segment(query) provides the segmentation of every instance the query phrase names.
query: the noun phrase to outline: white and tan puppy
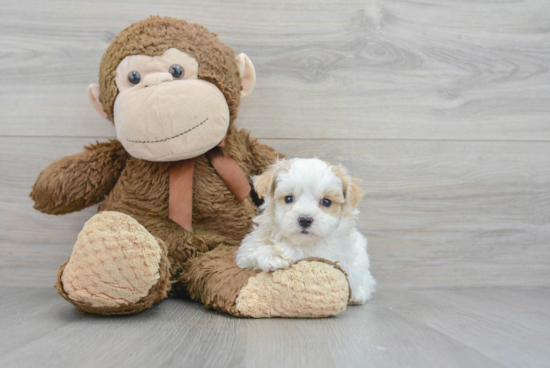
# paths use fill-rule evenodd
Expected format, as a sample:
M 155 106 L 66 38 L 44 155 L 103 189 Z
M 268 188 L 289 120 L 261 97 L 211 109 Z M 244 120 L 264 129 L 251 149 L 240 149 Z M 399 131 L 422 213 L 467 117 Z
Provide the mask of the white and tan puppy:
M 352 293 L 350 304 L 361 304 L 370 299 L 376 282 L 370 273 L 366 238 L 357 231 L 356 226 L 358 212 L 357 207 L 363 194 L 362 190 L 354 183 L 358 180 L 350 177 L 342 166 L 333 166 L 316 158 L 303 159 L 279 160 L 262 175 L 254 177 L 254 187 L 259 196 L 266 200 L 261 208 L 262 213 L 253 220 L 255 224 L 253 231 L 245 237 L 237 252 L 237 265 L 242 268 L 269 271 L 285 268 L 298 260 L 310 257 L 319 257 L 338 263 L 347 273 Z

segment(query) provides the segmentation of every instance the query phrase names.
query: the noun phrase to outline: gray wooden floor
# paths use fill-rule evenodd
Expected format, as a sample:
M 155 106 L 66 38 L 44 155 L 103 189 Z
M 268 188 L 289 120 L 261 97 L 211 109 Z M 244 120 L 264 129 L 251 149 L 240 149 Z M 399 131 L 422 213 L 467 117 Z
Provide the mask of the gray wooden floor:
M 235 318 L 205 309 L 198 303 L 185 300 L 168 300 L 141 314 L 129 317 L 103 317 L 79 314 L 52 289 L 2 287 L 0 302 L 0 367 L 15 367 L 248 367 L 550 367 L 550 289 L 529 289 L 507 288 L 439 290 L 386 290 L 376 293 L 372 301 L 362 306 L 349 307 L 345 312 L 333 318 L 312 320 L 271 319 L 257 320 Z

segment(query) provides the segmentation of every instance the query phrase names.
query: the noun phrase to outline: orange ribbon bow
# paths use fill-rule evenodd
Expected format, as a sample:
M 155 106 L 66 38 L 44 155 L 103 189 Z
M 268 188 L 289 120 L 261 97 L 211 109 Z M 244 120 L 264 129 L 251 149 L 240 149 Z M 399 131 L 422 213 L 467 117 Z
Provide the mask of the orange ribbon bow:
M 169 218 L 187 230 L 192 232 L 192 218 L 193 184 L 194 158 L 171 162 L 170 169 L 169 196 Z M 221 143 L 206 153 L 208 159 L 226 185 L 235 196 L 240 203 L 244 200 L 251 190 L 251 187 L 247 178 L 236 162 L 224 152 L 220 147 L 225 147 L 225 136 Z

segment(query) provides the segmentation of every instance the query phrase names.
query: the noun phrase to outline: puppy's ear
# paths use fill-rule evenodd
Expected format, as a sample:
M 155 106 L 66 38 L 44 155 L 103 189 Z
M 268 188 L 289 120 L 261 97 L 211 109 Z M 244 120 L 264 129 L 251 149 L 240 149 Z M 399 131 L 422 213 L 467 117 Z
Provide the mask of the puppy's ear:
M 287 160 L 277 160 L 274 164 L 268 167 L 266 171 L 262 174 L 258 176 L 253 177 L 254 188 L 259 197 L 262 198 L 265 196 L 274 192 L 276 183 L 277 177 L 281 172 L 288 170 L 290 162 Z
M 346 202 L 351 208 L 355 209 L 358 205 L 361 199 L 364 194 L 364 192 L 356 183 L 362 180 L 357 178 L 352 178 L 350 184 L 345 193 Z
M 336 166 L 332 166 L 332 171 L 339 177 L 342 182 L 344 197 L 347 204 L 350 208 L 355 209 L 358 205 L 364 193 L 364 191 L 356 184 L 362 179 L 355 178 L 351 178 L 344 167 L 338 165 Z

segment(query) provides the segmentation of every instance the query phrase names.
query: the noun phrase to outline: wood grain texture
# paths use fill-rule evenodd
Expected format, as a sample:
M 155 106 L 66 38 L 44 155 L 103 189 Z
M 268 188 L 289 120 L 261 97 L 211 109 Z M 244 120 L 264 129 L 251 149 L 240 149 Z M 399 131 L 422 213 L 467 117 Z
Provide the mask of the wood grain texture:
M 544 142 L 478 142 L 327 140 L 262 140 L 290 156 L 309 157 L 316 155 L 333 163 L 343 163 L 354 176 L 361 178 L 366 195 L 360 206 L 359 227 L 368 237 L 373 272 L 381 288 L 474 287 L 511 285 L 522 286 L 550 286 L 550 225 L 550 165 L 541 165 L 540 160 L 550 155 L 550 145 Z M 50 286 L 54 283 L 57 267 L 69 256 L 76 237 L 85 221 L 94 214 L 95 208 L 65 216 L 44 215 L 32 209 L 32 201 L 27 197 L 32 184 L 40 171 L 59 157 L 76 153 L 93 140 L 86 138 L 56 138 L 0 137 L 0 263 L 0 282 L 5 285 L 20 286 Z
M 549 189 L 550 87 L 550 3 L 543 1 L 378 1 L 251 1 L 135 1 L 70 1 L 4 0 L 0 14 L 0 256 L 0 285 L 52 286 L 57 266 L 67 258 L 82 224 L 95 213 L 95 208 L 58 218 L 34 212 L 28 193 L 38 173 L 57 158 L 78 152 L 84 144 L 115 135 L 113 125 L 102 120 L 89 105 L 85 91 L 87 84 L 96 80 L 99 61 L 108 44 L 121 29 L 151 14 L 169 15 L 204 24 L 239 52 L 245 52 L 254 60 L 259 80 L 255 92 L 243 102 L 238 124 L 290 156 L 319 157 L 348 166 L 354 175 L 363 178 L 367 195 L 361 207 L 360 229 L 368 235 L 374 271 L 381 288 L 408 288 L 516 285 L 528 286 L 550 286 L 550 194 Z
M 0 336 L 0 366 L 7 368 L 78 366 L 83 367 L 190 367 L 404 367 L 546 367 L 550 357 L 550 324 L 546 307 L 550 301 L 550 289 L 521 290 L 505 288 L 450 290 L 384 290 L 376 293 L 373 300 L 362 306 L 352 307 L 332 318 L 310 320 L 304 319 L 239 319 L 204 309 L 200 304 L 183 300 L 170 300 L 136 316 L 126 317 L 104 317 L 78 314 L 70 304 L 65 302 L 51 289 L 27 288 L 0 288 L 0 293 L 6 297 L 0 298 L 0 324 L 3 332 Z
M 100 59 L 107 46 L 117 33 L 130 24 L 153 14 L 168 15 L 204 24 L 239 52 L 246 52 L 255 64 L 258 77 L 257 89 L 243 104 L 238 122 L 240 126 L 252 129 L 258 137 L 267 138 L 517 140 L 549 141 L 550 137 L 548 118 L 550 111 L 550 3 L 544 0 L 506 1 L 395 0 L 303 1 L 215 1 L 211 0 L 167 1 L 71 1 L 3 0 L 0 16 L 0 45 L 2 65 L 0 71 L 0 135 L 21 136 L 114 136 L 113 126 L 101 119 L 89 105 L 85 92 L 88 84 L 96 81 Z
M 77 366 L 84 367 L 321 367 L 547 367 L 550 360 L 550 171 L 550 2 L 543 0 L 421 0 L 286 0 L 178 1 L 114 0 L 76 1 L 2 0 L 0 15 L 0 283 L 0 295 L 0 366 L 8 368 Z M 368 236 L 372 270 L 380 286 L 372 301 L 326 320 L 242 320 L 205 309 L 202 305 L 187 300 L 169 300 L 137 316 L 109 318 L 79 314 L 52 289 L 58 266 L 67 259 L 81 226 L 96 212 L 96 207 L 65 216 L 48 216 L 33 210 L 28 194 L 39 172 L 56 159 L 79 152 L 84 145 L 116 135 L 113 126 L 99 117 L 86 100 L 86 85 L 96 81 L 101 54 L 119 31 L 151 14 L 167 15 L 206 25 L 237 51 L 247 53 L 255 63 L 258 79 L 254 93 L 243 102 L 236 125 L 250 129 L 256 137 L 292 157 L 317 157 L 346 165 L 354 176 L 362 178 L 366 195 L 360 206 L 359 229 Z

